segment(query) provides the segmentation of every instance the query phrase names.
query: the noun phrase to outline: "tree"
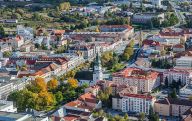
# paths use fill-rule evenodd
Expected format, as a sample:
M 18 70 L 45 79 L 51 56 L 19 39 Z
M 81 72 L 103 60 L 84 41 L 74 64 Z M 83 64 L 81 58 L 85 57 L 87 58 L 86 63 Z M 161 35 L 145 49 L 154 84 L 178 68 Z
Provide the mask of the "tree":
M 139 121 L 144 121 L 145 117 L 145 113 L 141 112 L 139 115 Z
M 96 26 L 95 32 L 100 32 L 99 28 L 97 27 Z
M 4 27 L 1 25 L 0 28 L 0 39 L 2 36 L 2 39 L 5 35 Z
M 121 7 L 122 10 L 125 11 L 128 9 L 128 5 L 126 4 L 122 4 Z
M 168 81 L 168 77 L 166 75 L 165 82 L 165 86 L 168 87 L 169 85 Z
M 190 95 L 189 98 L 190 101 L 192 101 L 192 95 Z
M 127 112 L 124 116 L 124 119 L 127 121 L 129 118 Z
M 38 110 L 46 110 L 48 106 L 52 106 L 57 102 L 55 102 L 53 94 L 50 93 L 46 91 L 41 91 L 38 95 L 38 97 L 36 101 L 36 105 L 37 103 L 36 108 Z
M 47 82 L 47 85 L 48 89 L 53 90 L 51 89 L 55 89 L 58 85 L 58 81 L 54 78 L 52 79 L 51 80 Z
M 149 117 L 149 121 L 159 121 L 159 117 L 158 114 L 154 113 L 153 108 L 154 107 L 150 106 L 149 114 L 148 119 Z
M 63 96 L 61 91 L 58 91 L 57 93 L 56 91 L 55 98 L 57 102 L 57 103 L 61 103 L 63 100 Z
M 44 78 L 40 77 L 36 77 L 38 78 L 34 78 L 36 79 L 32 81 L 32 85 L 30 86 L 36 87 L 37 90 L 33 90 L 36 92 L 45 91 L 47 90 L 47 86 L 45 82 Z
M 176 88 L 174 88 L 173 91 L 172 91 L 170 96 L 172 97 L 170 98 L 177 98 L 177 95 Z
M 64 2 L 59 5 L 60 10 L 69 10 L 70 8 L 71 7 L 69 2 Z
M 9 57 L 13 54 L 9 51 L 5 51 L 4 53 L 3 51 L 3 57 Z
M 73 78 L 69 78 L 67 81 L 69 85 L 73 88 L 77 88 L 78 86 L 78 81 L 77 80 Z

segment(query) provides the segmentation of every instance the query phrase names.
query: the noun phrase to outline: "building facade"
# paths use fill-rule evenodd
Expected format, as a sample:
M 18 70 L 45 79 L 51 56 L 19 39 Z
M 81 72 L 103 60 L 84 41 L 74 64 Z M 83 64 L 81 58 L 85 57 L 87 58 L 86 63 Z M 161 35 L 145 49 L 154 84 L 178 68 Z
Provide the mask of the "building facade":
M 160 80 L 159 73 L 155 71 L 149 70 L 148 71 L 137 68 L 127 68 L 119 72 L 113 74 L 113 81 L 118 84 L 126 84 L 130 86 L 136 86 L 138 90 L 138 91 L 145 92 L 149 92 L 153 89 L 159 86 L 160 84 Z

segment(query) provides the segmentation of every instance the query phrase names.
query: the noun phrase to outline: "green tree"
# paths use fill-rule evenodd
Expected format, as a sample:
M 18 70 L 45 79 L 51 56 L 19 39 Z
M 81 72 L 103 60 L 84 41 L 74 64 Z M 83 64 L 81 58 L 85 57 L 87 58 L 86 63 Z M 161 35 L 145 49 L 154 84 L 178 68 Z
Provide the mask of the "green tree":
M 5 51 L 4 53 L 3 51 L 3 57 L 9 57 L 13 54 L 9 51 Z
M 0 38 L 3 37 L 1 38 L 5 37 L 5 33 L 4 28 L 1 24 L 0 26 Z
M 168 81 L 168 77 L 166 75 L 165 82 L 165 86 L 168 87 L 169 85 Z
M 57 91 L 59 92 L 56 92 L 55 96 L 57 103 L 61 103 L 63 100 L 63 96 L 61 91 Z
M 139 115 L 139 121 L 144 121 L 145 117 L 145 113 L 141 112 Z
M 177 95 L 176 88 L 174 88 L 170 95 L 171 98 L 177 98 Z
M 124 116 L 124 119 L 127 121 L 129 118 L 127 112 Z

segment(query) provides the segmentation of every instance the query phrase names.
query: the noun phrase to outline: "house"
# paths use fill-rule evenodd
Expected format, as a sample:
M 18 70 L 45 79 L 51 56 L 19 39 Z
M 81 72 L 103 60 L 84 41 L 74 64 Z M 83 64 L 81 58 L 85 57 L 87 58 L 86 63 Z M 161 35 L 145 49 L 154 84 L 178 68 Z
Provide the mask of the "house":
M 185 46 L 182 44 L 175 44 L 177 45 L 173 45 L 173 52 L 181 52 L 185 51 Z
M 166 99 L 159 100 L 155 102 L 154 107 L 154 111 L 160 115 L 165 116 L 181 116 L 188 110 L 192 107 L 192 101 L 191 101 L 184 99 L 180 99 L 164 98 Z
M 65 108 L 68 109 L 78 111 L 88 112 L 92 112 L 94 109 L 98 109 L 101 108 L 102 104 L 100 100 L 99 102 L 96 97 L 96 96 L 89 92 L 87 93 L 86 93 L 80 96 L 77 100 L 73 101 L 70 102 L 64 105 Z
M 131 67 L 130 68 L 126 68 L 119 72 L 113 73 L 112 77 L 114 82 L 118 84 L 126 84 L 130 86 L 136 86 L 138 90 L 138 91 L 147 92 L 151 92 L 152 90 L 153 89 L 159 86 L 160 84 L 160 80 L 159 73 L 155 71 L 149 70 L 145 70 L 137 68 Z

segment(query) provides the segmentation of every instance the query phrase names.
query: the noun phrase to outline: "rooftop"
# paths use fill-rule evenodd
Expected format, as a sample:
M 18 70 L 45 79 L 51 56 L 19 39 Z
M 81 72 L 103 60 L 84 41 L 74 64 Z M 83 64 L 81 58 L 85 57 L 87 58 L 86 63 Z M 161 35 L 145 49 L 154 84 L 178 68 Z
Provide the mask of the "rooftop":
M 136 68 L 132 67 L 134 68 L 130 67 L 132 68 L 127 68 L 119 72 L 114 73 L 113 76 L 128 78 L 132 78 L 143 79 L 154 79 L 158 77 L 159 73 L 155 71 L 149 70 L 145 71 L 147 70 L 138 69 L 140 68 Z

